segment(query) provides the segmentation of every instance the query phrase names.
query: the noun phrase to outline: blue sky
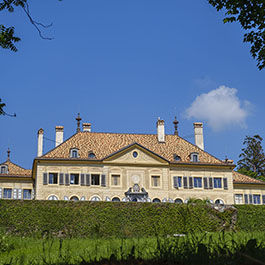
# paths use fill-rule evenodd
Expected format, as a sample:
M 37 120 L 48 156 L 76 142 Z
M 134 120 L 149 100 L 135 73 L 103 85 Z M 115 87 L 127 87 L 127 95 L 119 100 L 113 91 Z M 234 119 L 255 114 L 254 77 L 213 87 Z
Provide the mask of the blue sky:
M 50 41 L 40 39 L 34 27 L 30 24 L 22 10 L 18 9 L 13 13 L 1 12 L 1 22 L 7 26 L 15 26 L 16 32 L 23 40 L 18 44 L 19 51 L 15 54 L 7 50 L 0 49 L 0 96 L 7 105 L 5 112 L 18 114 L 15 119 L 0 115 L 0 161 L 6 160 L 6 149 L 10 147 L 12 161 L 30 169 L 37 152 L 37 130 L 43 127 L 45 138 L 54 139 L 56 125 L 65 126 L 65 139 L 71 136 L 76 130 L 76 116 L 79 111 L 83 122 L 92 122 L 92 131 L 101 132 L 146 133 L 156 133 L 156 121 L 159 116 L 166 122 L 166 133 L 173 133 L 173 119 L 176 114 L 179 121 L 179 134 L 193 143 L 193 122 L 201 120 L 204 124 L 205 150 L 221 159 L 227 157 L 236 161 L 241 151 L 243 140 L 246 135 L 260 134 L 263 138 L 265 129 L 264 116 L 264 71 L 259 71 L 249 52 L 250 46 L 242 42 L 243 32 L 238 24 L 222 24 L 223 13 L 218 12 L 204 0 L 188 0 L 184 1 L 138 0 L 131 1 L 117 0 L 64 1 L 48 0 L 30 1 L 31 14 L 35 20 L 48 24 L 52 22 L 54 26 L 43 31 L 43 35 L 55 38 Z M 44 143 L 44 152 L 49 151 L 55 144 L 47 139 Z

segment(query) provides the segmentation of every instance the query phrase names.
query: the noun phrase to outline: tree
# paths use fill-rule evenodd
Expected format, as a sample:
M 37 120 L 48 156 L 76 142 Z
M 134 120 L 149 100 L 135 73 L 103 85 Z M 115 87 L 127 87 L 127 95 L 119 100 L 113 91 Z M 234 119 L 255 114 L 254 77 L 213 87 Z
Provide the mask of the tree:
M 263 139 L 258 135 L 254 135 L 253 137 L 249 136 L 246 136 L 243 143 L 246 147 L 242 148 L 242 152 L 239 156 L 240 159 L 237 164 L 239 169 L 238 171 L 244 174 L 250 175 L 251 177 L 258 178 L 262 178 L 265 172 L 265 157 L 263 149 L 261 143 Z
M 219 11 L 225 8 L 226 12 L 226 16 L 223 20 L 224 23 L 231 22 L 239 22 L 242 28 L 248 32 L 244 34 L 243 41 L 251 44 L 251 48 L 250 51 L 253 58 L 257 60 L 257 66 L 260 71 L 265 67 L 265 1 L 263 0 L 208 0 L 209 3 Z

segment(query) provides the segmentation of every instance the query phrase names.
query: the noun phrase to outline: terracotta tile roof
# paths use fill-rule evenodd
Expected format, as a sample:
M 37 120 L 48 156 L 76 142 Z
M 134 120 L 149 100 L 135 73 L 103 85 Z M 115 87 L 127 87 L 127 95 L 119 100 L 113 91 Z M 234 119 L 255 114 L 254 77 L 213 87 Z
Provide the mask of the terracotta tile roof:
M 233 183 L 236 184 L 261 184 L 265 185 L 265 182 L 264 182 L 260 180 L 255 179 L 248 176 L 247 176 L 235 171 L 233 171 Z
M 5 162 L 0 164 L 0 166 L 5 165 L 9 166 L 8 167 L 8 174 L 0 174 L 0 176 L 12 176 L 27 177 L 31 177 L 32 171 L 30 170 L 25 169 L 13 163 L 9 160 L 8 160 Z
M 172 163 L 190 163 L 190 154 L 196 151 L 199 155 L 199 160 L 198 164 L 216 164 L 227 165 L 227 164 L 204 151 L 180 137 L 176 135 L 166 135 L 165 139 L 165 143 L 159 143 L 155 134 L 132 134 L 110 133 L 80 132 L 74 135 L 63 143 L 44 155 L 43 158 L 69 159 L 70 148 L 75 148 L 79 149 L 79 159 L 88 159 L 88 153 L 92 151 L 94 153 L 97 160 L 101 160 L 110 155 L 134 143 L 137 143 L 164 158 Z M 174 161 L 174 154 L 175 154 L 181 157 L 181 161 Z

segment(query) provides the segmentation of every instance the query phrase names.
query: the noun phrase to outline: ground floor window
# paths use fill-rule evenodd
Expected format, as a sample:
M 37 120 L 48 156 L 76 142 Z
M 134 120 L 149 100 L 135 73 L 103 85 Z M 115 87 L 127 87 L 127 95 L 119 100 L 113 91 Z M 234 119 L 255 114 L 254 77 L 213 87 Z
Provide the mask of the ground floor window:
M 235 198 L 235 204 L 243 204 L 243 194 L 235 194 L 234 200 Z
M 161 200 L 157 198 L 155 198 L 155 200 L 154 198 L 152 202 L 158 203 L 162 201 Z
M 260 199 L 260 195 L 254 194 L 253 197 L 253 204 L 260 204 L 261 203 Z
M 217 199 L 215 202 L 215 204 L 220 205 L 224 205 L 224 201 L 220 199 Z
M 69 199 L 72 201 L 79 201 L 79 198 L 77 196 L 73 196 Z
M 177 199 L 176 198 L 174 202 L 180 204 L 184 203 L 183 202 L 182 199 L 178 198 Z
M 121 200 L 117 197 L 115 197 L 111 200 L 114 202 L 119 202 Z
M 48 197 L 48 200 L 58 200 L 58 197 L 54 195 L 52 195 Z
M 93 196 L 91 199 L 91 201 L 100 201 L 100 198 L 97 196 Z
M 24 189 L 23 192 L 23 199 L 31 199 L 31 189 Z
M 6 188 L 4 190 L 4 199 L 11 199 L 12 197 L 12 189 Z

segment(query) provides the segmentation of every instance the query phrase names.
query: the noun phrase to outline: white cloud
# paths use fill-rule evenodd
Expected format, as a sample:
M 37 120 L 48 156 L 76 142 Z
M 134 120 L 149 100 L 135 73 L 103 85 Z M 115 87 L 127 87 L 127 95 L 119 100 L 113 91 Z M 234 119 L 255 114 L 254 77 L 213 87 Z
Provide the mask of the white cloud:
M 202 120 L 206 120 L 208 124 L 213 130 L 218 131 L 226 129 L 232 126 L 239 126 L 242 128 L 246 128 L 246 118 L 249 114 L 247 108 L 251 103 L 245 100 L 242 104 L 240 101 L 236 94 L 237 94 L 237 89 L 224 86 L 220 86 L 220 87 L 207 93 L 204 93 L 196 97 L 194 101 L 188 109 L 186 109 L 186 118 L 194 118 Z

